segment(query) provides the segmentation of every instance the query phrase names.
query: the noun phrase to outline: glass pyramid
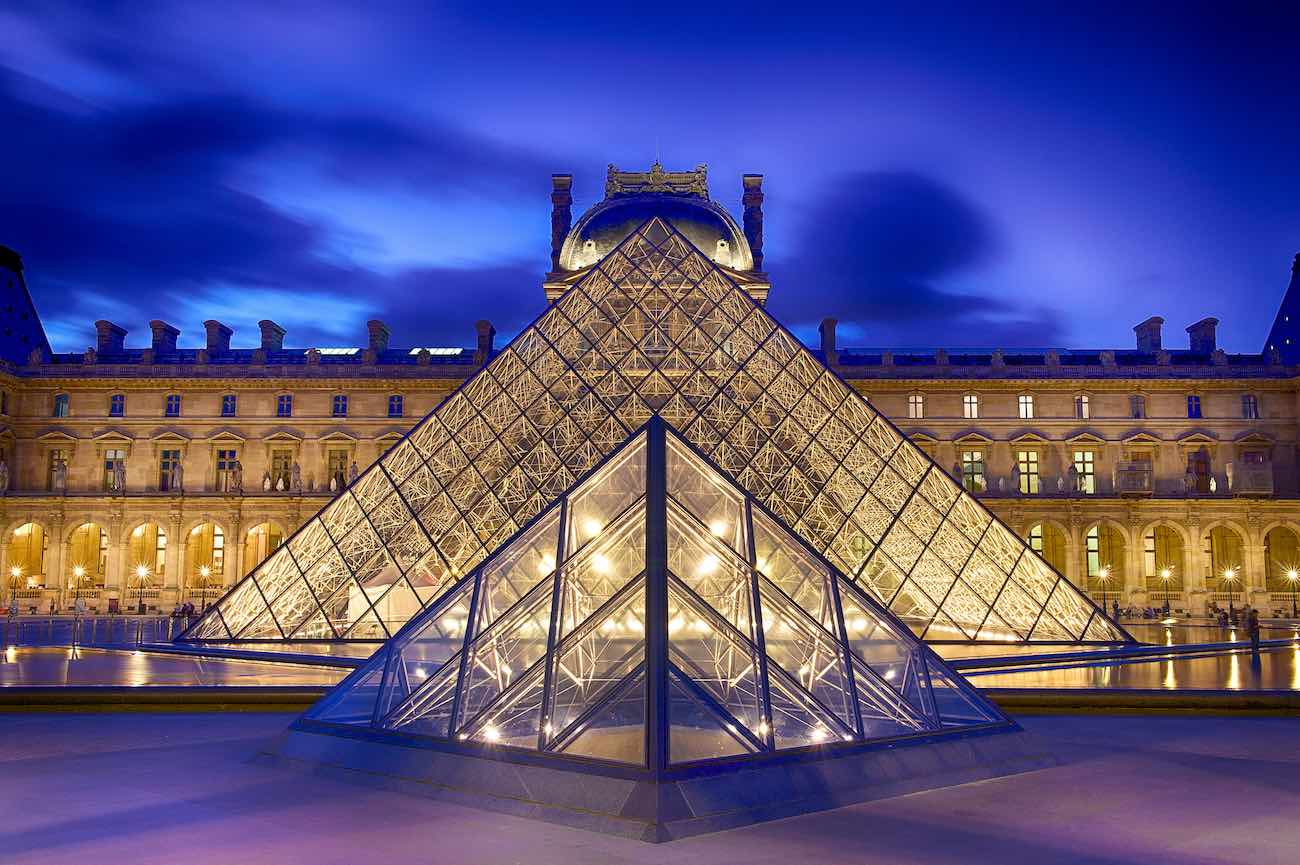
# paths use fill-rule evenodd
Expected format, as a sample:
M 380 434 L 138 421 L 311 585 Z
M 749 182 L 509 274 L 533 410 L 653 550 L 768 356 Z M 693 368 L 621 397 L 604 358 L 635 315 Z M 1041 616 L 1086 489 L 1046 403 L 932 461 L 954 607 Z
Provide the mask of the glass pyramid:
M 305 716 L 306 720 L 485 746 L 497 746 L 653 768 L 801 748 L 863 742 L 1008 723 L 1000 712 L 952 673 L 925 644 L 658 419 L 654 420 L 478 567 L 456 583 Z
M 928 640 L 1079 642 L 1132 641 L 1130 637 L 806 349 L 670 224 L 652 217 L 584 275 L 494 359 L 461 386 L 352 485 L 229 592 L 179 639 L 191 641 L 385 640 L 541 512 L 651 417 L 660 417 L 786 524 L 794 535 Z

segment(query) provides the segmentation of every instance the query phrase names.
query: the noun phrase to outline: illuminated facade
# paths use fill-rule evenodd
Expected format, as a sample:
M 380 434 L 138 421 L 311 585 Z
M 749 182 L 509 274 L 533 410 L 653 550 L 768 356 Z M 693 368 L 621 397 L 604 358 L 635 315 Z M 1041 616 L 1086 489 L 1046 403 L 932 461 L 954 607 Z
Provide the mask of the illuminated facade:
M 19 257 L 3 249 L 0 271 L 9 300 L 0 347 L 0 452 L 8 472 L 7 495 L 0 503 L 0 571 L 25 607 L 69 606 L 77 595 L 99 610 L 115 597 L 125 606 L 212 602 L 347 485 L 354 463 L 361 474 L 419 419 L 496 354 L 491 326 L 481 321 L 473 348 L 390 348 L 384 324 L 372 321 L 364 348 L 285 348 L 283 329 L 264 320 L 258 348 L 232 348 L 230 329 L 207 321 L 205 348 L 177 348 L 177 329 L 155 320 L 148 348 L 127 348 L 123 329 L 98 321 L 96 346 L 83 353 L 51 353 L 30 299 Z M 1076 585 L 1109 602 L 1161 605 L 1199 612 L 1211 601 L 1247 600 L 1266 609 L 1289 606 L 1292 573 L 1300 569 L 1296 437 L 1300 414 L 1288 311 L 1300 289 L 1295 275 L 1264 353 L 1229 356 L 1215 346 L 1212 318 L 1193 324 L 1189 350 L 1164 349 L 1159 318 L 1139 324 L 1134 350 L 914 353 L 839 349 L 830 319 L 814 352 Z M 555 176 L 548 299 L 555 300 L 650 215 L 661 213 L 723 276 L 761 304 L 770 288 L 763 266 L 761 176 L 744 177 L 743 227 L 709 199 L 703 171 L 665 172 L 657 167 L 642 175 L 610 170 L 605 199 L 573 223 L 570 179 Z

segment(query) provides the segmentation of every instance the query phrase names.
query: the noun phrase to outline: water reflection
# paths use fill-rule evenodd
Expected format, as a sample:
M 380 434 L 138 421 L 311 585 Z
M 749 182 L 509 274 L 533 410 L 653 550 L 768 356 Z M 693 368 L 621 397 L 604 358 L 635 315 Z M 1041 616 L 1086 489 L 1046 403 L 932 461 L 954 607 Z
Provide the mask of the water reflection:
M 209 686 L 222 685 L 263 686 L 332 685 L 341 680 L 348 670 L 290 664 L 168 655 L 136 650 L 71 649 L 66 647 L 9 647 L 0 664 L 0 686 Z
M 976 670 L 965 671 L 972 683 L 982 688 L 1105 688 L 1159 690 L 1177 689 L 1194 690 L 1300 690 L 1300 645 L 1261 651 L 1258 665 L 1254 664 L 1249 650 L 1225 651 L 1210 655 L 1068 665 L 984 673 Z

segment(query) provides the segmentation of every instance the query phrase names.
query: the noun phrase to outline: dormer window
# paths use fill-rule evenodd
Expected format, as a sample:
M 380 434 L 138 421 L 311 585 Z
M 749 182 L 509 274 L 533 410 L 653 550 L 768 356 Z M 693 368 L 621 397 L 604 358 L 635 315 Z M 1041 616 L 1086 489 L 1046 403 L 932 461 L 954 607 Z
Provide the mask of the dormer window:
M 182 398 L 180 394 L 170 394 L 165 397 L 165 417 L 179 417 L 181 413 Z
M 125 394 L 114 394 L 110 396 L 109 413 L 109 417 L 123 417 L 125 412 Z
M 53 399 L 52 416 L 58 418 L 68 417 L 69 413 L 70 399 L 68 394 L 64 393 L 60 393 L 55 395 Z

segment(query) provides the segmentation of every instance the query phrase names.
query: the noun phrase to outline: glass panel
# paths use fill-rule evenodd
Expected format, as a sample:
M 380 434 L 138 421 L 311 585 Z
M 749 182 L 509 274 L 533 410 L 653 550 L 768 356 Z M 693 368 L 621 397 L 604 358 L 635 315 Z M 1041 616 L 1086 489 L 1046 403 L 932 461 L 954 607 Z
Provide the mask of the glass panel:
M 847 726 L 852 726 L 852 714 L 843 654 L 840 644 L 790 601 L 765 578 L 759 576 L 759 587 L 765 646 L 769 660 L 769 671 L 773 663 L 778 664 L 805 689 L 814 695 Z
M 948 727 L 988 723 L 1002 720 L 1001 714 L 971 689 L 963 686 L 943 672 L 936 663 L 928 663 L 929 678 L 937 711 L 943 726 Z
M 815 558 L 805 552 L 801 545 L 762 512 L 755 510 L 753 515 L 756 563 L 757 570 L 777 586 L 816 621 L 833 632 L 834 606 L 828 572 Z
M 852 739 L 852 732 L 809 698 L 802 689 L 785 675 L 769 666 L 769 688 L 772 714 L 771 723 L 776 749 L 782 749 L 824 744 L 841 739 Z
M 747 541 L 743 531 L 743 502 L 740 496 L 686 447 L 670 436 L 666 443 L 667 491 L 716 537 L 722 540 L 741 556 L 748 557 Z
M 504 612 L 541 580 L 555 572 L 560 516 L 560 509 L 556 507 L 505 549 L 495 555 L 482 569 L 479 605 L 474 627 L 476 634 L 484 631 Z
M 500 694 L 546 654 L 553 589 L 553 576 L 540 584 L 514 608 L 474 641 L 466 668 L 466 678 L 461 687 L 459 724 L 471 720 Z
M 758 748 L 739 735 L 734 723 L 724 719 L 701 695 L 692 691 L 674 671 L 670 674 L 668 700 L 670 761 L 674 764 L 757 752 Z
M 643 436 L 584 483 L 569 499 L 569 551 L 574 552 L 597 535 L 645 491 L 645 438 Z
M 563 565 L 562 610 L 559 632 L 561 638 L 577 627 L 632 579 L 639 575 L 644 567 L 645 547 L 645 504 L 636 505 L 614 528 L 601 533 L 597 543 L 589 545 Z
M 305 716 L 310 719 L 350 725 L 370 725 L 384 667 L 384 657 L 378 657 L 370 661 L 352 677 L 346 679 L 324 699 L 309 710 Z
M 508 745 L 533 750 L 537 749 L 542 712 L 544 677 L 544 669 L 538 665 L 527 677 L 506 693 L 470 727 L 466 728 L 458 737 L 492 744 Z
M 646 703 L 644 670 L 640 670 L 628 683 L 610 696 L 604 705 L 589 717 L 579 734 L 559 750 L 566 754 L 584 756 L 630 764 L 644 765 L 646 736 L 644 715 Z
M 752 589 L 749 567 L 719 541 L 681 513 L 674 503 L 670 503 L 668 510 L 668 570 L 683 582 L 747 639 L 753 640 Z

